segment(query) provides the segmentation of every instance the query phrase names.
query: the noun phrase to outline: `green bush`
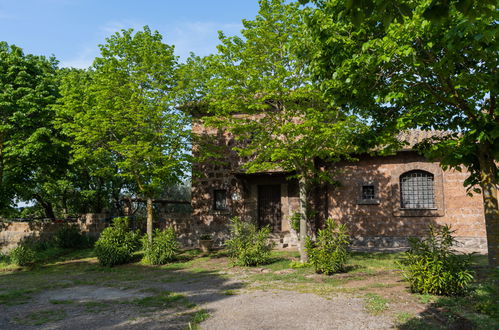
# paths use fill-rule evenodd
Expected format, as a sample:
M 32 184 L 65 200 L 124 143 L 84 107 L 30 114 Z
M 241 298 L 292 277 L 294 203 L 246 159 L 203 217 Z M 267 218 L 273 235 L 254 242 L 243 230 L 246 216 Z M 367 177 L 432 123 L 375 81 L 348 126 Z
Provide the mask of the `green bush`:
M 131 262 L 133 254 L 140 246 L 140 233 L 137 231 L 132 231 L 129 229 L 128 218 L 115 218 L 112 225 L 104 230 L 95 244 L 95 253 L 100 263 L 105 266 L 111 266 Z
M 349 255 L 348 250 L 349 243 L 350 245 L 348 230 L 346 226 L 337 222 L 332 219 L 326 219 L 325 228 L 318 230 L 317 239 L 315 243 L 309 238 L 307 238 L 306 247 L 309 258 L 309 262 L 313 265 L 317 273 L 323 273 L 329 275 L 346 270 L 344 269 Z
M 429 227 L 429 237 L 422 239 L 411 239 L 409 251 L 405 253 L 402 263 L 404 266 L 404 277 L 410 282 L 411 291 L 424 294 L 447 295 L 453 296 L 466 294 L 473 279 L 473 273 L 470 269 L 471 258 L 471 254 L 465 255 L 456 255 L 452 249 L 455 242 L 451 228 L 447 225 L 441 228 Z
M 231 238 L 226 243 L 230 259 L 234 265 L 247 266 L 254 266 L 270 262 L 271 258 L 271 251 L 274 245 L 273 243 L 269 241 L 270 229 L 268 226 L 258 230 L 254 224 L 242 221 L 237 217 L 231 218 L 230 233 Z
M 155 230 L 153 234 L 152 242 L 149 241 L 147 236 L 143 237 L 144 257 L 144 262 L 155 265 L 160 265 L 165 264 L 174 260 L 178 254 L 179 244 L 174 229 L 170 227 L 162 231 L 158 229 Z
M 24 266 L 35 263 L 36 261 L 36 252 L 33 248 L 26 244 L 21 243 L 16 247 L 10 251 L 9 257 L 11 262 L 20 266 Z
M 87 241 L 86 237 L 81 233 L 80 228 L 74 225 L 66 224 L 59 229 L 54 233 L 53 241 L 56 247 L 63 248 L 71 248 L 69 249 L 79 248 L 86 245 Z

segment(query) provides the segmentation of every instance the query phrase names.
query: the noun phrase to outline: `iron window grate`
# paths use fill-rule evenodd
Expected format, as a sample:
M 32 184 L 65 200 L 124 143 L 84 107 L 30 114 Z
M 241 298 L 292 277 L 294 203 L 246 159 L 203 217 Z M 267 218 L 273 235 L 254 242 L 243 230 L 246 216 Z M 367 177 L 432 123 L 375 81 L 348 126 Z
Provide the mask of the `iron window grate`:
M 374 185 L 363 185 L 362 187 L 361 196 L 362 200 L 374 200 L 376 197 L 375 193 L 375 189 Z
M 400 176 L 401 198 L 401 207 L 407 209 L 430 209 L 435 208 L 434 181 L 434 176 L 430 173 L 420 170 L 416 170 L 405 173 Z

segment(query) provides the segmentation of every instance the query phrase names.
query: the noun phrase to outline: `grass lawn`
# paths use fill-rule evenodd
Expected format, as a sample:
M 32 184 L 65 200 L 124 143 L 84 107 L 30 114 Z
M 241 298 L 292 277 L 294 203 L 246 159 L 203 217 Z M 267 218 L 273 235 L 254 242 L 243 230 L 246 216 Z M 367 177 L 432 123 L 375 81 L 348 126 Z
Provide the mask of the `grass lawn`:
M 404 281 L 398 264 L 399 254 L 374 253 L 352 253 L 347 272 L 330 276 L 316 274 L 310 266 L 302 267 L 298 262 L 298 253 L 293 251 L 273 251 L 273 262 L 259 267 L 231 267 L 223 250 L 206 255 L 196 250 L 184 251 L 177 262 L 162 266 L 148 266 L 139 262 L 110 268 L 100 266 L 90 249 L 77 251 L 58 251 L 45 258 L 45 262 L 31 267 L 18 267 L 10 264 L 6 258 L 0 258 L 0 304 L 8 324 L 2 324 L 0 318 L 0 328 L 10 325 L 43 325 L 64 326 L 76 322 L 105 326 L 142 324 L 144 327 L 166 321 L 181 328 L 194 328 L 211 314 L 203 308 L 202 303 L 234 295 L 243 294 L 257 290 L 286 290 L 316 294 L 329 299 L 337 295 L 348 295 L 364 298 L 367 313 L 386 316 L 396 321 L 399 327 L 404 329 L 451 328 L 464 325 L 469 328 L 490 329 L 499 328 L 497 296 L 498 272 L 486 268 L 486 258 L 482 256 L 475 257 L 474 264 L 477 274 L 473 292 L 467 297 L 442 297 L 412 294 Z

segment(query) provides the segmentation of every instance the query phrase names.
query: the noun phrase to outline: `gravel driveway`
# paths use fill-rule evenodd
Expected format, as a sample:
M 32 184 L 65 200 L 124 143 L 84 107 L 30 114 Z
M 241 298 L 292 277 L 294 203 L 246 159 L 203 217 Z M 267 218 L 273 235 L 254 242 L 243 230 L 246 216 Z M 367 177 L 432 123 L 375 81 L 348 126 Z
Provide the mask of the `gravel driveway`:
M 393 327 L 393 322 L 381 316 L 372 316 L 365 312 L 362 299 L 343 296 L 337 296 L 330 299 L 326 299 L 313 294 L 287 291 L 277 291 L 273 292 L 263 291 L 254 292 L 231 296 L 226 299 L 215 301 L 204 306 L 213 316 L 201 324 L 201 328 L 209 330 L 214 329 L 314 329 L 385 329 Z

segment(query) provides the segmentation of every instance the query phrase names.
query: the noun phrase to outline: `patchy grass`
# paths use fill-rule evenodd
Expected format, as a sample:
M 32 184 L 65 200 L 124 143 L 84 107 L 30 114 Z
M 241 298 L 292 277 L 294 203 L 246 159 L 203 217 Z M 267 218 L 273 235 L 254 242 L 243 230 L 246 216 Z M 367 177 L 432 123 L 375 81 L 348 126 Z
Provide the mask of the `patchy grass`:
M 407 322 L 415 317 L 415 315 L 411 313 L 405 312 L 400 312 L 395 315 L 395 319 L 397 323 L 398 324 L 402 324 L 407 323 Z
M 34 312 L 28 314 L 24 317 L 16 319 L 16 322 L 23 325 L 42 325 L 48 323 L 59 321 L 67 317 L 67 313 L 61 309 L 53 309 L 49 310 L 42 310 Z
M 75 302 L 72 300 L 49 300 L 50 303 L 56 305 L 65 305 L 72 304 Z
M 197 330 L 202 328 L 198 325 L 202 322 L 210 317 L 210 315 L 206 310 L 202 309 L 192 314 L 192 318 L 190 322 L 188 324 L 187 329 L 192 330 Z
M 388 304 L 389 300 L 378 295 L 379 294 L 370 293 L 366 295 L 365 299 L 366 303 L 366 308 L 369 313 L 375 315 L 381 314 L 383 312 L 388 308 Z
M 111 304 L 106 302 L 94 301 L 90 301 L 81 304 L 84 308 L 87 313 L 97 313 L 105 311 L 111 308 Z
M 29 302 L 32 294 L 37 291 L 34 289 L 12 289 L 0 292 L 0 305 L 12 306 L 16 305 L 25 304 Z
M 315 273 L 311 265 L 299 263 L 299 253 L 295 251 L 273 251 L 271 264 L 255 267 L 230 267 L 224 250 L 202 255 L 197 249 L 184 251 L 176 262 L 161 266 L 144 265 L 139 262 L 108 268 L 99 265 L 90 248 L 78 251 L 65 251 L 47 258 L 45 262 L 30 268 L 12 268 L 5 256 L 0 258 L 0 303 L 7 311 L 15 309 L 14 305 L 34 303 L 33 295 L 50 290 L 85 285 L 126 289 L 133 289 L 144 292 L 150 292 L 152 296 L 124 301 L 94 301 L 79 303 L 68 300 L 49 300 L 50 304 L 57 305 L 68 313 L 99 313 L 105 311 L 118 311 L 124 308 L 141 311 L 175 308 L 183 316 L 178 318 L 183 325 L 195 328 L 199 325 L 194 316 L 209 314 L 190 303 L 186 297 L 177 293 L 165 291 L 169 283 L 204 283 L 220 293 L 217 299 L 251 290 L 284 290 L 316 294 L 329 298 L 337 294 L 350 294 L 357 297 L 365 297 L 366 307 L 371 313 L 392 317 L 402 329 L 435 328 L 451 328 L 457 324 L 464 324 L 474 328 L 490 329 L 499 328 L 497 296 L 497 274 L 485 268 L 486 258 L 481 256 L 475 257 L 474 262 L 477 272 L 477 283 L 468 297 L 444 297 L 411 294 L 402 278 L 397 262 L 400 254 L 353 252 L 348 262 L 346 272 L 328 276 Z M 44 314 L 22 317 L 21 324 L 34 324 L 57 316 L 54 309 Z M 236 287 L 223 285 L 229 281 L 238 283 Z
M 223 294 L 229 296 L 233 295 L 237 295 L 237 292 L 234 290 L 227 290 L 223 291 Z
M 166 291 L 156 295 L 143 298 L 135 299 L 131 302 L 139 307 L 148 308 L 167 308 L 181 305 L 186 307 L 191 308 L 195 307 L 195 305 L 188 302 L 187 298 L 183 295 Z

